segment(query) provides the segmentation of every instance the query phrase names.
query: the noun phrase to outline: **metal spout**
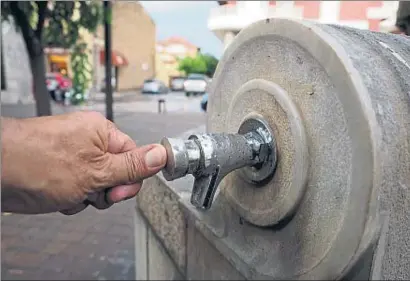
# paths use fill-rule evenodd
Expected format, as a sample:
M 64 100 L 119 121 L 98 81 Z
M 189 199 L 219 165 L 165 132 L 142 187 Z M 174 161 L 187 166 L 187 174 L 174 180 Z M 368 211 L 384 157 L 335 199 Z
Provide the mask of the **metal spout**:
M 262 178 L 254 177 L 248 180 L 255 182 L 263 180 L 268 176 L 273 173 L 276 165 L 276 148 L 274 139 L 271 131 L 267 129 L 266 124 L 259 120 L 256 124 L 245 122 L 237 134 L 211 134 L 191 135 L 187 140 L 168 138 L 162 139 L 161 143 L 166 149 L 168 157 L 168 163 L 162 171 L 165 179 L 169 181 L 186 176 L 188 174 L 192 174 L 195 179 L 191 199 L 191 203 L 195 206 L 202 209 L 208 209 L 211 207 L 216 190 L 219 184 L 224 177 L 231 172 L 237 169 L 245 167 L 252 167 L 255 173 L 262 172 Z

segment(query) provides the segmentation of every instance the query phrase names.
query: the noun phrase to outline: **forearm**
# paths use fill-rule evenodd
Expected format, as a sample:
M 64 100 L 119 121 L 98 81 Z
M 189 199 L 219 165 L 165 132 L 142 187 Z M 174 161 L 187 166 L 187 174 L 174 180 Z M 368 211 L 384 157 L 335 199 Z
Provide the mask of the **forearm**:
M 14 211 L 13 206 L 17 206 L 20 205 L 18 201 L 19 196 L 15 193 L 18 191 L 14 188 L 12 183 L 9 177 L 11 168 L 12 170 L 14 165 L 9 162 L 11 161 L 10 157 L 13 141 L 13 136 L 16 136 L 19 132 L 19 128 L 21 129 L 19 124 L 19 120 L 13 118 L 9 118 L 1 117 L 1 195 L 2 211 L 7 212 Z
M 9 158 L 12 139 L 12 136 L 18 134 L 19 124 L 19 120 L 12 118 L 1 117 L 1 185 L 2 191 L 4 187 L 10 184 L 8 177 L 10 167 Z
M 13 152 L 19 145 L 19 139 L 21 139 L 22 129 L 22 121 L 18 119 L 12 118 L 1 117 L 1 171 L 1 184 L 2 188 L 5 184 L 10 184 L 10 170 L 14 169 L 16 168 L 12 161 L 14 161 L 17 155 L 12 156 L 14 152 Z
M 34 118 L 26 119 L 21 119 L 1 117 L 1 196 L 2 212 L 30 213 L 28 206 L 39 205 L 41 193 L 36 193 L 30 186 L 30 181 L 24 180 L 26 178 L 32 178 L 33 173 L 39 173 L 25 166 L 25 164 L 31 161 L 37 157 L 43 157 L 45 156 L 33 155 L 33 149 L 28 149 L 36 146 L 37 141 L 34 132 L 30 128 L 30 123 Z

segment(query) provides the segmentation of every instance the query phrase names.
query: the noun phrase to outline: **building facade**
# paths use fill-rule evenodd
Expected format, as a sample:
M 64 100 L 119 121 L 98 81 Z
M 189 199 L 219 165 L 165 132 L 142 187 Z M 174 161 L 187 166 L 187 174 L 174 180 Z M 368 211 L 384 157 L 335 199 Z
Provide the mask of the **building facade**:
M 189 42 L 185 39 L 180 37 L 169 37 L 171 38 L 157 42 L 156 47 L 156 78 L 162 81 L 167 85 L 169 85 L 169 82 L 172 77 L 176 77 L 185 75 L 178 70 L 178 60 L 187 57 L 195 57 L 199 51 L 198 47 L 193 44 Z
M 153 78 L 155 75 L 156 26 L 152 19 L 139 2 L 135 1 L 117 1 L 113 1 L 112 10 L 112 63 L 113 67 L 112 71 L 115 83 L 114 89 L 120 91 L 139 89 L 142 85 L 145 79 Z M 96 70 L 93 79 L 95 88 L 99 89 L 103 87 L 105 77 L 104 58 L 104 29 L 101 25 L 92 43 L 94 56 L 93 61 Z
M 112 61 L 112 82 L 114 91 L 119 91 L 134 90 L 141 87 L 145 79 L 152 78 L 155 74 L 155 53 L 156 29 L 155 24 L 149 15 L 138 1 L 112 1 L 112 19 L 111 23 L 112 43 L 112 51 L 111 55 Z M 87 51 L 89 55 L 89 63 L 93 70 L 90 79 L 91 80 L 90 87 L 92 92 L 98 92 L 104 90 L 105 82 L 105 60 L 104 37 L 104 26 L 100 25 L 95 33 L 92 34 L 85 30 L 80 30 L 81 39 L 87 44 Z M 58 48 L 49 48 L 45 50 L 47 57 L 47 67 L 48 71 L 68 72 L 68 76 L 72 76 L 72 70 L 70 66 L 70 57 L 69 50 L 62 50 Z
M 119 91 L 137 89 L 141 87 L 144 80 L 155 76 L 155 61 L 156 29 L 155 24 L 139 2 L 112 1 L 112 57 L 114 90 Z M 11 18 L 10 23 L 2 21 L 2 86 L 1 101 L 5 103 L 34 102 L 33 93 L 32 78 L 28 55 L 21 33 L 15 29 Z M 90 87 L 93 92 L 102 90 L 105 78 L 104 53 L 104 28 L 102 24 L 94 35 L 83 29 L 79 31 L 83 41 L 86 42 L 89 56 L 89 63 L 92 69 Z M 46 72 L 59 72 L 72 78 L 73 74 L 70 61 L 70 50 L 56 47 L 48 47 L 44 49 Z
M 344 25 L 361 29 L 367 29 L 375 31 L 387 31 L 394 24 L 395 16 L 398 5 L 398 1 L 218 1 L 219 5 L 211 11 L 208 21 L 208 27 L 224 44 L 225 48 L 230 44 L 237 33 L 243 28 L 256 21 L 268 18 L 284 18 L 309 20 L 322 23 Z

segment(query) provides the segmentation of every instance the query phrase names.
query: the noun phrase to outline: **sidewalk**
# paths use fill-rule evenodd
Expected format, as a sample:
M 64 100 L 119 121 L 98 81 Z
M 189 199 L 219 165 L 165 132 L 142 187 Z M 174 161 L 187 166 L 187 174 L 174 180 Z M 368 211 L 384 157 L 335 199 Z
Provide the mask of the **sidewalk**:
M 137 100 L 143 98 L 142 94 L 137 90 L 133 91 L 115 92 L 113 92 L 113 98 L 114 102 L 122 102 L 132 100 Z M 89 97 L 89 102 L 104 102 L 106 98 L 106 97 L 105 93 L 101 92 L 94 92 L 96 93 L 91 93 Z
M 20 118 L 25 118 L 32 117 L 36 116 L 36 109 L 34 103 L 29 103 L 25 104 L 1 104 L 1 116 L 15 117 Z M 53 115 L 56 115 L 75 111 L 80 110 L 84 110 L 87 108 L 83 106 L 63 106 L 52 103 L 51 107 Z

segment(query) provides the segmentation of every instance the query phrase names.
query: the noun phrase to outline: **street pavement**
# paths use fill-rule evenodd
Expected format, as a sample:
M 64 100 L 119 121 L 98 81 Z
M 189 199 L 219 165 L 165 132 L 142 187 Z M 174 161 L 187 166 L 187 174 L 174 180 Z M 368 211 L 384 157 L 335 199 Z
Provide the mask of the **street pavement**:
M 75 216 L 65 216 L 61 214 L 31 215 L 22 215 L 2 213 L 1 222 L 1 280 L 135 280 L 134 224 L 133 226 L 134 200 L 129 200 L 118 204 L 106 210 L 97 210 L 90 207 Z M 181 93 L 171 93 L 164 96 L 143 96 L 136 93 L 128 93 L 121 97 L 115 97 L 114 114 L 114 120 L 118 127 L 127 133 L 140 145 L 157 142 L 164 136 L 174 136 L 205 123 L 205 113 L 201 112 L 199 102 L 201 97 L 187 98 Z M 58 114 L 78 110 L 96 110 L 104 113 L 103 95 L 95 95 L 87 106 L 71 107 L 53 106 L 53 113 Z M 34 105 L 1 105 L 1 116 L 26 117 L 35 116 Z M 166 99 L 167 113 L 158 113 L 158 98 Z
M 201 113 L 200 104 L 200 96 L 187 98 L 182 92 L 173 92 L 166 94 L 141 94 L 137 95 L 132 92 L 130 92 L 123 95 L 119 94 L 114 95 L 114 101 L 116 101 L 116 108 L 121 111 L 126 111 L 130 110 L 140 112 L 158 112 L 159 101 L 162 100 L 166 103 L 161 105 L 161 110 L 178 114 L 182 114 L 188 112 L 194 112 Z M 92 108 L 94 110 L 103 111 L 105 108 L 104 99 L 105 101 L 105 95 L 101 93 L 98 93 L 93 96 L 93 100 L 89 103 L 88 108 Z

